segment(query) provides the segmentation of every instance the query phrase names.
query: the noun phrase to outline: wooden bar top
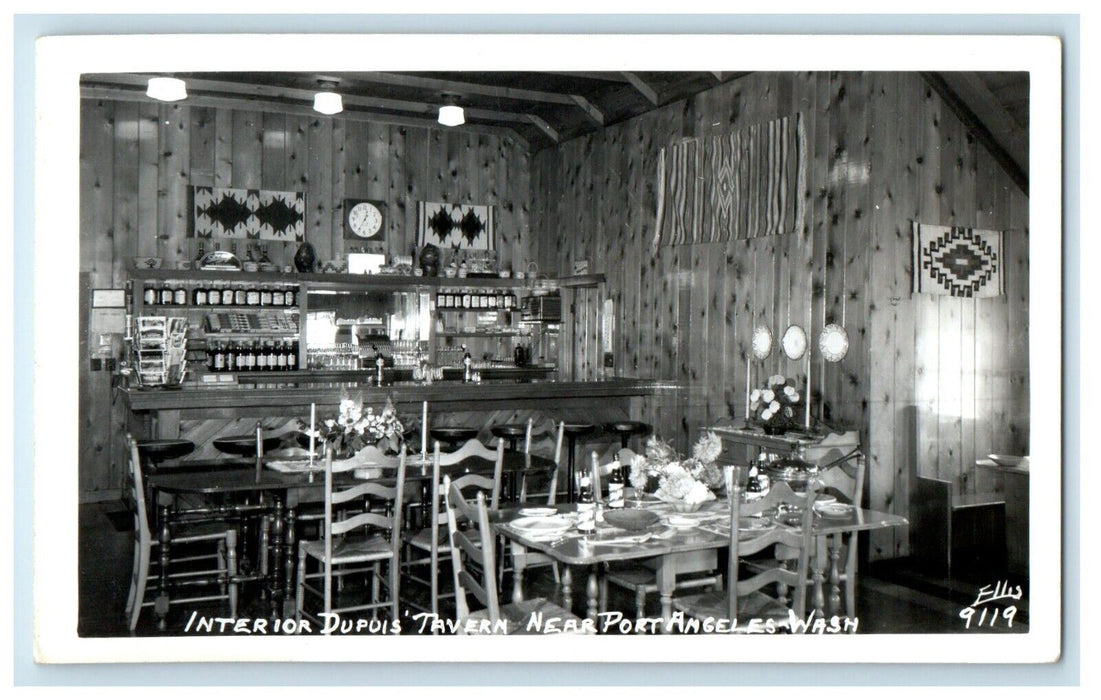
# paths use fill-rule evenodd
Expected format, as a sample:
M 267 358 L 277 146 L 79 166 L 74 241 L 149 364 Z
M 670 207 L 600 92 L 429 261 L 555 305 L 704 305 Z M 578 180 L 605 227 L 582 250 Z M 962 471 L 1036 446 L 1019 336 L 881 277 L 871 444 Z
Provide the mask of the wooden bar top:
M 175 390 L 157 389 L 145 390 L 132 388 L 121 390 L 123 399 L 131 411 L 149 411 L 307 405 L 312 403 L 337 406 L 342 392 L 360 395 L 366 403 L 383 403 L 388 398 L 397 403 L 413 403 L 429 401 L 437 405 L 443 403 L 478 403 L 498 401 L 525 402 L 561 399 L 578 400 L 625 398 L 652 395 L 663 390 L 676 388 L 675 383 L 650 380 L 614 379 L 599 381 L 564 381 L 533 379 L 517 380 L 492 380 L 475 383 L 441 381 L 428 384 L 413 382 L 398 382 L 380 387 L 363 383 L 296 378 L 290 382 L 273 378 L 270 382 L 246 385 L 186 386 Z

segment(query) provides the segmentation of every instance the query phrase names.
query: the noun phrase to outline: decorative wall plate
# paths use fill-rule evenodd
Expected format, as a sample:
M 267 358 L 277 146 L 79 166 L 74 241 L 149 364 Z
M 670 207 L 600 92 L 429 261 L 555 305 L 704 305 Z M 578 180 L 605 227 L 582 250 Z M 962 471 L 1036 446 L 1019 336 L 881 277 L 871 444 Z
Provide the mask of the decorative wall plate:
M 798 360 L 803 356 L 807 348 L 807 337 L 805 331 L 799 326 L 793 324 L 787 328 L 781 340 L 781 346 L 785 355 L 791 360 Z
M 824 359 L 830 362 L 838 362 L 845 357 L 849 348 L 849 341 L 847 333 L 843 327 L 837 324 L 828 324 L 824 328 L 820 337 L 819 345 Z
M 773 337 L 770 330 L 764 326 L 758 326 L 754 331 L 752 341 L 752 348 L 754 356 L 759 360 L 765 359 L 771 354 L 773 343 Z

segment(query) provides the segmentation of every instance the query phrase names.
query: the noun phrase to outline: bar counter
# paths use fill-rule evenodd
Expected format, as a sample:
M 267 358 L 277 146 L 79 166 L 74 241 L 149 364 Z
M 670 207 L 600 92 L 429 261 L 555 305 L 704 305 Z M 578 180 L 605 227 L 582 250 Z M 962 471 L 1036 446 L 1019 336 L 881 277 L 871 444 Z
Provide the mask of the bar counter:
M 657 395 L 676 391 L 676 383 L 634 379 L 611 379 L 599 381 L 566 381 L 533 378 L 484 380 L 478 384 L 444 380 L 427 384 L 419 382 L 393 382 L 380 387 L 366 381 L 301 376 L 288 379 L 282 377 L 260 380 L 253 384 L 195 385 L 174 389 L 121 389 L 121 399 L 131 414 L 131 430 L 137 435 L 162 438 L 185 437 L 204 444 L 217 434 L 249 434 L 249 425 L 260 419 L 266 431 L 280 432 L 293 428 L 297 419 L 308 417 L 310 404 L 317 404 L 319 415 L 334 412 L 342 395 L 360 398 L 366 406 L 382 406 L 389 399 L 401 415 L 420 417 L 422 402 L 428 401 L 432 426 L 459 425 L 478 428 L 488 443 L 491 425 L 524 421 L 530 416 L 555 420 L 602 422 L 640 416 L 644 402 Z M 195 456 L 213 456 L 209 450 L 199 450 Z

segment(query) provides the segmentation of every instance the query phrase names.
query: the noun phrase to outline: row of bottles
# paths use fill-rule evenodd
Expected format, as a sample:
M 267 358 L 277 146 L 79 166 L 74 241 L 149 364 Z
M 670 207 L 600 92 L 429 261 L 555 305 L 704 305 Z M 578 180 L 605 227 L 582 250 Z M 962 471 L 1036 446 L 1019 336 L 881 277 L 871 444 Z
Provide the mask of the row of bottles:
M 292 371 L 298 369 L 299 342 L 294 340 L 207 340 L 207 369 L 212 372 L 284 371 Z
M 254 284 L 241 284 L 199 281 L 188 283 L 169 280 L 164 282 L 146 281 L 143 288 L 143 301 L 145 305 L 200 306 L 227 306 L 278 307 L 282 308 L 295 307 L 298 302 L 298 286 L 278 283 Z
M 517 307 L 517 298 L 514 293 L 496 292 L 481 292 L 466 290 L 460 291 L 448 291 L 438 292 L 436 296 L 436 309 L 444 309 L 509 310 Z

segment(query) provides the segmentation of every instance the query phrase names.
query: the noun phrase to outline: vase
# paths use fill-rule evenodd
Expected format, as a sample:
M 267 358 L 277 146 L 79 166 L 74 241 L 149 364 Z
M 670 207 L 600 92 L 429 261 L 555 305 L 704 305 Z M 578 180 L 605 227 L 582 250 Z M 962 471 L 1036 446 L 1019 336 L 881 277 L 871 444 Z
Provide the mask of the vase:
M 779 436 L 784 434 L 788 427 L 784 425 L 776 425 L 765 423 L 762 427 L 766 434 L 772 436 Z
M 424 276 L 437 276 L 440 258 L 440 251 L 438 247 L 428 242 L 421 250 L 420 255 L 420 264 Z
M 306 273 L 313 272 L 316 266 L 317 258 L 316 251 L 310 242 L 304 241 L 298 249 L 294 257 L 294 263 L 297 270 L 302 273 Z

